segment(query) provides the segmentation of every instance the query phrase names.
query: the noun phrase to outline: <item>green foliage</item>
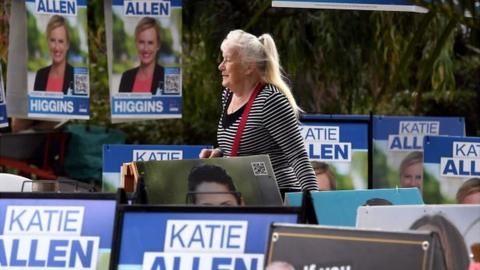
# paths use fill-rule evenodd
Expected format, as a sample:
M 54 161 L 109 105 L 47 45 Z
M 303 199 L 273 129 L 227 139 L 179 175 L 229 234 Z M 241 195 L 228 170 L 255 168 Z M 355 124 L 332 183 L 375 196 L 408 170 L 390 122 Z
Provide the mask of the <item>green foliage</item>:
M 148 121 L 120 124 L 115 126 L 127 132 L 129 143 L 215 144 L 216 128 L 220 111 L 220 76 L 217 68 L 220 56 L 219 45 L 230 30 L 240 28 L 258 35 L 270 32 L 276 41 L 283 65 L 299 104 L 308 113 L 364 114 L 371 111 L 377 114 L 462 116 L 466 117 L 467 135 L 478 135 L 480 128 L 480 113 L 478 109 L 480 102 L 480 19 L 475 0 L 460 1 L 456 6 L 453 2 L 437 1 L 418 3 L 430 9 L 425 15 L 403 12 L 352 11 L 276 8 L 271 7 L 271 0 L 187 0 L 183 1 L 182 26 L 183 117 L 179 119 Z M 88 1 L 88 30 L 90 52 L 91 104 L 92 114 L 90 123 L 111 126 L 109 117 L 110 111 L 109 102 L 103 1 Z M 135 44 L 124 43 L 126 36 L 113 35 L 115 44 L 125 44 L 130 51 Z M 0 47 L 3 62 L 7 51 Z M 113 24 L 114 31 L 122 25 Z M 472 17 L 465 16 L 465 10 L 470 13 Z M 1 31 L 5 30 L 5 25 L 0 24 Z

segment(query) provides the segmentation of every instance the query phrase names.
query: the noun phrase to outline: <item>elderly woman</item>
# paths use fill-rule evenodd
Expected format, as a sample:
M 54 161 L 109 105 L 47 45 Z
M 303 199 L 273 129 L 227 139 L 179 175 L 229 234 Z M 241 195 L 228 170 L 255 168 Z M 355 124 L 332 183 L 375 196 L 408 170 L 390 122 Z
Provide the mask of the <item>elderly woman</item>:
M 67 63 L 67 56 L 69 48 L 69 35 L 65 18 L 54 14 L 48 22 L 46 32 L 47 32 L 48 46 L 52 60 L 52 64 L 37 71 L 34 84 L 34 91 L 62 92 L 67 95 L 69 87 L 73 89 L 73 67 Z
M 164 74 L 163 67 L 157 64 L 157 53 L 160 48 L 160 27 L 155 19 L 150 17 L 145 17 L 140 20 L 135 29 L 135 42 L 140 66 L 126 71 L 122 75 L 119 88 L 119 92 L 150 93 L 155 94 L 158 87 L 163 88 L 162 83 L 164 79 Z
M 297 117 L 300 110 L 288 86 L 283 80 L 276 47 L 273 38 L 268 34 L 264 34 L 258 37 L 240 30 L 234 30 L 229 33 L 221 45 L 223 60 L 219 66 L 222 78 L 223 91 L 222 95 L 223 111 L 218 125 L 217 136 L 219 148 L 213 149 L 203 149 L 199 158 L 208 158 L 224 156 L 236 156 L 269 154 L 275 174 L 282 196 L 286 192 L 306 190 L 318 190 L 316 179 L 307 155 L 299 129 Z

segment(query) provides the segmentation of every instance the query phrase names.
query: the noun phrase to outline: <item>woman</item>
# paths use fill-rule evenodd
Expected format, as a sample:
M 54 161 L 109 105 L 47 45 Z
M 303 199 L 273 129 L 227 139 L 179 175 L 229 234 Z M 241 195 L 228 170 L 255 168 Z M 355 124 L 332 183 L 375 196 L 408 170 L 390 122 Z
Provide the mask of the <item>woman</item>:
M 37 71 L 34 84 L 34 91 L 64 92 L 62 94 L 67 94 L 69 88 L 73 88 L 73 67 L 67 63 L 67 56 L 69 48 L 69 35 L 65 18 L 56 14 L 50 18 L 46 28 L 49 49 L 52 60 L 52 64 Z
M 160 48 L 160 27 L 155 19 L 150 17 L 145 17 L 140 20 L 135 29 L 135 40 L 140 66 L 126 71 L 122 75 L 119 88 L 119 92 L 150 93 L 155 94 L 158 87 L 159 88 L 163 88 L 163 84 L 164 72 L 162 67 L 156 63 L 157 55 Z
M 462 204 L 480 204 L 480 178 L 470 178 L 470 179 L 464 182 L 457 192 L 456 196 L 457 202 L 457 203 Z
M 279 188 L 283 196 L 285 192 L 307 190 L 318 190 L 316 179 L 307 155 L 299 129 L 297 118 L 300 109 L 297 105 L 289 88 L 282 78 L 276 46 L 270 34 L 264 34 L 258 38 L 241 30 L 234 30 L 229 33 L 221 46 L 223 60 L 218 67 L 222 76 L 222 84 L 224 88 L 222 96 L 223 110 L 218 126 L 217 139 L 220 147 L 215 149 L 203 149 L 200 154 L 200 158 L 208 158 L 224 156 L 236 156 L 266 154 L 270 157 Z
M 408 154 L 402 161 L 400 165 L 400 187 L 404 188 L 408 188 L 417 187 L 421 192 L 423 188 L 423 152 L 416 151 Z
M 223 168 L 213 165 L 202 164 L 195 167 L 193 167 L 188 177 L 188 188 L 187 201 L 191 201 L 192 203 L 197 205 L 220 206 L 235 206 L 244 205 L 244 201 L 241 195 L 237 190 L 232 179 Z

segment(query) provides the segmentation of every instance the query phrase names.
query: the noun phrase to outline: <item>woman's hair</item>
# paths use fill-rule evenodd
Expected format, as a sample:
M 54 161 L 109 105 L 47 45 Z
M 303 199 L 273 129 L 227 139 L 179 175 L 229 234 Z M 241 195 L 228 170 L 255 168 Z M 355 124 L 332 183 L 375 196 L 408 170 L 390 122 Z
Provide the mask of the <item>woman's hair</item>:
M 331 169 L 329 165 L 325 162 L 319 161 L 311 161 L 311 164 L 313 169 L 315 173 L 315 175 L 322 174 L 326 174 L 328 178 L 331 190 L 336 190 L 336 178 L 334 173 Z
M 462 203 L 465 198 L 466 197 L 474 193 L 480 192 L 480 178 L 472 178 L 464 182 L 457 192 L 456 197 L 457 203 Z
M 46 31 L 47 35 L 47 37 L 48 39 L 50 35 L 53 30 L 59 27 L 64 27 L 66 35 L 67 42 L 69 43 L 70 41 L 69 36 L 69 32 L 67 27 L 67 23 L 64 17 L 63 17 L 59 15 L 53 15 L 50 19 L 47 25 Z
M 137 24 L 135 30 L 135 38 L 137 38 L 139 34 L 143 31 L 147 29 L 152 28 L 155 30 L 156 34 L 157 42 L 159 46 L 161 42 L 160 35 L 161 30 L 157 20 L 151 17 L 143 17 Z
M 409 167 L 412 165 L 419 163 L 423 163 L 423 153 L 419 151 L 415 151 L 408 154 L 402 161 L 399 169 L 401 174 Z
M 200 164 L 192 168 L 188 176 L 188 192 L 196 192 L 198 186 L 205 182 L 215 183 L 223 185 L 233 194 L 240 205 L 241 198 L 234 184 L 232 179 L 223 168 L 215 165 L 204 164 Z M 193 196 L 194 202 L 195 204 L 195 196 Z
M 298 106 L 289 87 L 285 81 L 282 71 L 276 46 L 274 41 L 270 34 L 263 34 L 257 38 L 257 37 L 242 30 L 233 30 L 226 36 L 221 45 L 221 50 L 224 51 L 228 48 L 234 48 L 238 50 L 241 60 L 243 64 L 254 62 L 261 75 L 262 80 L 277 87 L 287 98 L 297 117 L 301 110 Z
M 463 237 L 456 227 L 446 218 L 440 215 L 425 215 L 413 223 L 410 228 L 416 230 L 428 230 L 437 233 L 443 255 L 443 260 L 441 260 L 442 265 L 434 265 L 434 269 L 444 269 L 449 270 L 464 269 L 468 269 L 469 260 L 467 248 Z

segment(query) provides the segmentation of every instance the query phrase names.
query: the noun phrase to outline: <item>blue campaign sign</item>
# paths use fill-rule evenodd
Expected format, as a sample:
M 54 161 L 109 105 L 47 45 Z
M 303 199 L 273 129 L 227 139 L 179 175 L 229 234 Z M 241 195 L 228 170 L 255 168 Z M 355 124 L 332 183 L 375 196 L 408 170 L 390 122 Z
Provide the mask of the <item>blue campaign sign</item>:
M 0 65 L 0 128 L 8 126 L 8 119 L 6 107 L 6 101 L 4 87 L 1 63 Z
M 398 189 L 384 189 L 362 190 L 352 190 L 311 192 L 314 207 L 317 220 L 319 225 L 344 226 L 356 226 L 357 209 L 359 206 L 374 205 L 407 205 L 424 204 L 419 191 L 415 188 L 400 188 Z M 300 206 L 302 199 L 302 193 L 287 193 L 288 202 L 290 206 Z
M 462 184 L 470 179 L 480 177 L 480 137 L 465 137 L 443 136 L 426 136 L 424 140 L 425 145 L 424 152 L 424 175 L 425 179 L 431 179 L 440 185 L 439 191 L 440 191 L 444 201 L 448 202 L 452 202 L 456 197 L 458 189 L 462 186 Z
M 428 12 L 428 9 L 414 5 L 414 1 L 402 0 L 272 0 L 272 7 L 304 8 L 327 9 L 337 9 L 360 10 L 372 10 L 395 11 L 417 12 L 422 13 Z
M 34 46 L 35 48 L 27 53 L 27 83 L 28 95 L 24 98 L 27 102 L 27 117 L 35 117 L 57 119 L 89 119 L 90 107 L 89 101 L 90 93 L 88 49 L 87 20 L 87 0 L 27 0 L 25 4 L 27 15 L 27 19 L 31 24 L 26 33 L 27 43 L 32 45 L 39 40 L 46 40 L 50 38 L 48 28 L 51 24 L 56 25 L 64 25 L 67 36 L 78 36 L 76 50 L 68 47 L 56 48 L 54 52 L 52 47 Z M 51 70 L 57 70 L 59 64 L 65 67 L 61 78 L 51 77 Z
M 40 269 L 109 269 L 116 203 L 115 194 L 29 194 L 16 194 L 0 193 L 0 219 L 4 222 L 0 223 L 0 242 L 1 246 L 0 253 L 0 264 L 2 269 Z
M 373 119 L 373 158 L 375 166 L 373 172 L 373 187 L 377 188 L 386 187 L 417 187 L 423 190 L 423 186 L 428 186 L 431 184 L 423 181 L 422 169 L 423 159 L 423 142 L 425 136 L 436 136 L 440 135 L 457 136 L 464 136 L 465 132 L 465 125 L 463 117 L 429 117 L 401 116 L 375 116 Z M 427 201 L 431 202 L 436 195 L 429 193 L 432 189 L 426 189 L 424 194 Z M 414 175 L 415 181 L 408 179 L 407 175 Z
M 310 160 L 316 162 L 328 164 L 328 168 L 335 177 L 336 189 L 364 189 L 368 187 L 369 164 L 368 163 L 369 158 L 370 124 L 369 117 L 361 115 L 304 115 L 301 120 L 301 133 Z
M 438 135 L 461 136 L 465 136 L 465 125 L 463 117 L 439 117 L 395 116 L 373 116 L 373 136 L 374 140 L 382 140 L 380 141 L 388 140 L 391 135 Z M 407 147 L 414 147 L 417 145 L 407 144 Z M 421 140 L 415 143 L 421 144 Z
M 123 57 L 113 57 L 112 62 L 112 71 L 110 84 L 111 118 L 117 120 L 178 118 L 182 117 L 183 107 L 181 55 L 182 56 L 181 40 L 182 0 L 112 0 L 112 15 L 109 19 L 113 25 L 121 25 L 111 29 L 113 36 L 122 36 L 126 38 L 118 42 L 112 42 L 113 55 Z M 154 44 L 156 53 L 145 53 L 142 48 L 137 46 L 136 50 L 125 50 L 125 44 L 134 44 L 141 32 L 134 29 L 143 29 L 142 25 L 151 25 L 155 23 L 156 35 L 161 44 Z M 169 47 L 169 51 L 157 50 L 161 47 Z M 168 39 L 160 38 L 168 35 Z M 144 74 L 145 78 L 141 76 L 137 74 Z
M 283 207 L 273 208 L 220 207 L 196 208 L 179 207 L 173 208 L 158 207 L 124 206 L 119 209 L 119 223 L 117 228 L 122 228 L 115 233 L 119 240 L 118 246 L 114 247 L 114 265 L 118 265 L 118 269 L 245 269 L 258 270 L 263 269 L 264 254 L 269 236 L 270 225 L 274 222 L 297 223 L 298 217 L 297 210 Z
M 103 145 L 103 191 L 115 191 L 120 182 L 120 168 L 124 162 L 125 163 L 135 161 L 169 160 L 194 159 L 198 159 L 200 151 L 205 148 L 214 148 L 210 145 L 132 145 Z
M 6 108 L 6 104 L 5 104 L 0 103 L 0 128 L 8 126 L 8 118 Z

